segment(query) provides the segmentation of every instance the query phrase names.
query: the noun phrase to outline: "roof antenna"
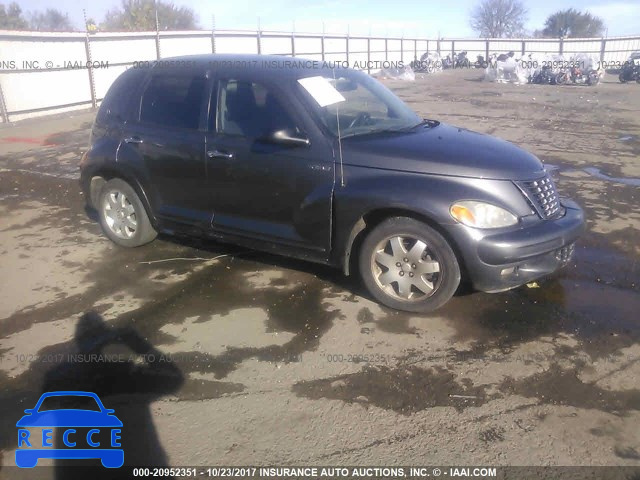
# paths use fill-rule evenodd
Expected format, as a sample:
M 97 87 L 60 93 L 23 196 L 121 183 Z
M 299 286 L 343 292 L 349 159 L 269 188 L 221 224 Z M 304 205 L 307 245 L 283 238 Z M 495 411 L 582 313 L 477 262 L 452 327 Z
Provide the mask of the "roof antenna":
M 341 187 L 345 186 L 344 178 L 343 159 L 342 149 L 341 134 L 339 116 L 339 107 L 340 101 L 336 105 L 336 116 L 337 126 L 338 142 L 340 169 L 340 175 Z M 335 68 L 332 69 L 334 80 L 337 86 L 337 81 L 335 73 Z

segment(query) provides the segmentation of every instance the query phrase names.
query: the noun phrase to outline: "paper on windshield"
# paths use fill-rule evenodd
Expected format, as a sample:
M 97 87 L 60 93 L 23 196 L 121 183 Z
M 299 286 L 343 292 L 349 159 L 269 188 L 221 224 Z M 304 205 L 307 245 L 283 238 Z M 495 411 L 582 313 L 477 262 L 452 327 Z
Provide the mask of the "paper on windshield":
M 301 85 L 314 99 L 318 103 L 320 107 L 323 107 L 337 103 L 342 102 L 346 100 L 334 87 L 327 78 L 320 76 L 316 76 L 314 77 L 310 77 L 299 79 L 298 81 Z

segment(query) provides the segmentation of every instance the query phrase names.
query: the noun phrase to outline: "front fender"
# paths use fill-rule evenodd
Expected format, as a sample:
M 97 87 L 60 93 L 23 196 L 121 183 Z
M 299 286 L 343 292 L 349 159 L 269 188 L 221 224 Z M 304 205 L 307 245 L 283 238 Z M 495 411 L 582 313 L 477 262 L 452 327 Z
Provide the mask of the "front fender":
M 420 174 L 379 169 L 355 167 L 346 167 L 345 172 L 346 183 L 344 187 L 337 187 L 335 193 L 335 240 L 332 250 L 332 263 L 343 266 L 348 273 L 348 264 L 354 240 L 363 229 L 369 227 L 364 220 L 374 212 L 388 211 L 392 216 L 401 215 L 405 211 L 407 215 L 422 218 L 439 225 L 452 225 L 456 223 L 449 213 L 451 204 L 460 200 L 473 200 L 484 201 L 508 209 L 518 216 L 531 215 L 532 209 L 512 182 L 504 180 L 493 180 L 451 176 Z

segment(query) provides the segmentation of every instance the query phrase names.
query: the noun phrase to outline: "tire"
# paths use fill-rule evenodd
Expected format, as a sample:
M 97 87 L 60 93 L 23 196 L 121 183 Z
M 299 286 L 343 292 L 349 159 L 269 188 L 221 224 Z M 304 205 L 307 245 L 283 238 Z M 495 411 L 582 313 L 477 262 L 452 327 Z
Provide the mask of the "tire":
M 146 211 L 138 196 L 132 187 L 124 181 L 116 178 L 105 183 L 100 191 L 97 208 L 101 225 L 104 232 L 114 243 L 126 247 L 137 247 L 150 242 L 156 238 L 157 233 L 151 224 Z
M 567 78 L 565 74 L 561 73 L 560 73 L 556 75 L 555 80 L 555 84 L 559 85 L 563 85 L 567 83 Z
M 442 235 L 422 222 L 407 217 L 393 217 L 384 221 L 373 229 L 364 240 L 359 253 L 359 269 L 362 280 L 370 294 L 379 302 L 394 309 L 422 313 L 433 311 L 445 304 L 455 294 L 461 279 L 460 269 L 456 256 L 451 247 Z
M 626 83 L 627 81 L 624 75 L 624 73 L 620 73 L 619 75 L 619 79 L 620 83 Z

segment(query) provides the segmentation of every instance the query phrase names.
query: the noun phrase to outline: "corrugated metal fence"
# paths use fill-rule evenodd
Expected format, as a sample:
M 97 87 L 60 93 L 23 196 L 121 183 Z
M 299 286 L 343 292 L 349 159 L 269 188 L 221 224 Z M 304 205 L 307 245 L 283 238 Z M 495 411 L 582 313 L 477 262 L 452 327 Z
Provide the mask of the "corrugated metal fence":
M 228 53 L 279 54 L 333 62 L 346 62 L 351 66 L 370 71 L 380 69 L 384 62 L 402 62 L 406 65 L 426 52 L 438 51 L 444 56 L 454 52 L 467 51 L 472 62 L 478 54 L 487 57 L 492 54 L 513 51 L 519 53 L 557 53 L 567 55 L 574 53 L 590 53 L 609 63 L 624 62 L 632 52 L 640 50 L 640 37 L 621 37 L 601 39 L 438 39 L 398 38 L 281 32 L 214 30 L 206 31 L 120 33 L 53 33 L 0 31 L 0 115 L 2 122 L 15 121 L 34 116 L 96 106 L 104 96 L 112 81 L 123 71 L 138 62 L 189 54 Z

